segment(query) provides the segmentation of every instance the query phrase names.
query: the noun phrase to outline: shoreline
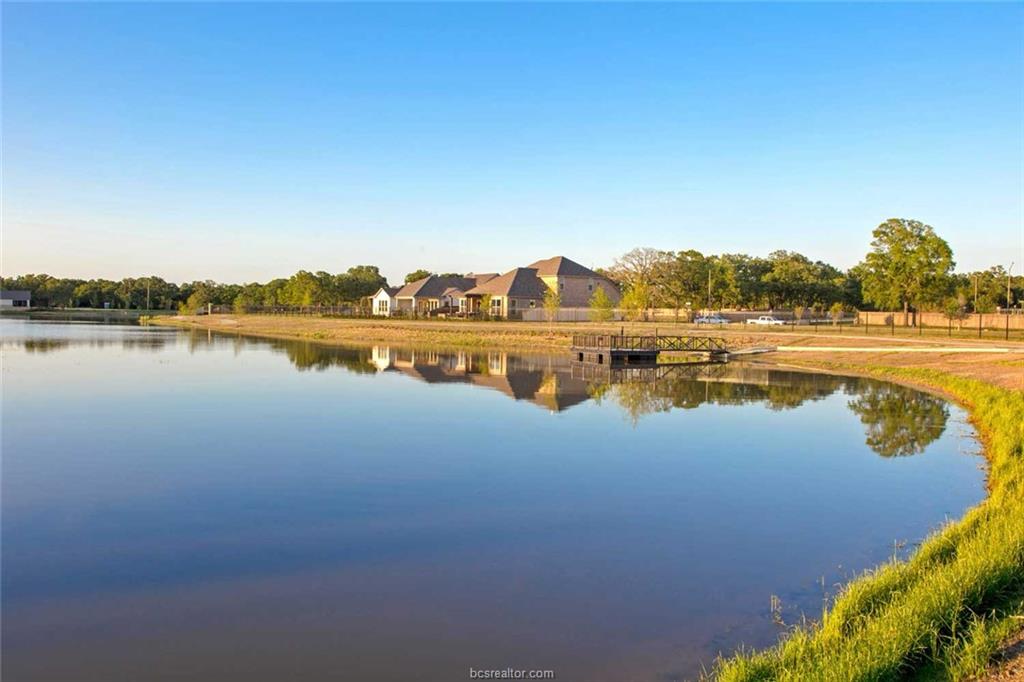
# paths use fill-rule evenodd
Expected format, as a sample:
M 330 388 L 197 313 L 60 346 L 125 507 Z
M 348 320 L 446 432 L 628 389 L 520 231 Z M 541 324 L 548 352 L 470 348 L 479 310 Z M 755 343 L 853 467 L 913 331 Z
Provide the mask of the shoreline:
M 930 338 L 811 333 L 736 329 L 695 329 L 691 327 L 649 323 L 547 323 L 352 319 L 221 314 L 209 316 L 170 316 L 143 320 L 146 324 L 226 334 L 344 346 L 374 344 L 384 344 L 401 347 L 476 349 L 543 352 L 568 352 L 573 333 L 617 333 L 622 329 L 634 333 L 673 333 L 724 337 L 731 346 L 742 348 L 768 345 L 779 349 L 771 353 L 757 356 L 760 361 L 827 368 L 838 361 L 852 369 L 883 365 L 898 368 L 919 368 L 945 371 L 959 377 L 974 378 L 1005 389 L 1024 391 L 1024 342 L 993 340 Z

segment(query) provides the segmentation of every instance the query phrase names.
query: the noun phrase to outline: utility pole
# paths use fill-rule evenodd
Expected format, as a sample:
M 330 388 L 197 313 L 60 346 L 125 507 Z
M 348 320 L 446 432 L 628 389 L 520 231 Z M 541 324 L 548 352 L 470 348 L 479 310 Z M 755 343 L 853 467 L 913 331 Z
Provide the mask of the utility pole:
M 1011 262 L 1011 263 L 1007 271 L 1007 279 L 1006 302 L 1006 306 L 1008 311 L 1012 307 L 1011 302 L 1011 272 L 1015 262 Z
M 978 311 L 978 276 L 979 275 L 975 274 L 974 279 L 975 288 L 974 295 L 974 312 L 977 313 Z
M 712 304 L 712 270 L 709 264 L 708 281 L 708 304 L 707 302 L 708 312 L 712 311 L 711 310 Z

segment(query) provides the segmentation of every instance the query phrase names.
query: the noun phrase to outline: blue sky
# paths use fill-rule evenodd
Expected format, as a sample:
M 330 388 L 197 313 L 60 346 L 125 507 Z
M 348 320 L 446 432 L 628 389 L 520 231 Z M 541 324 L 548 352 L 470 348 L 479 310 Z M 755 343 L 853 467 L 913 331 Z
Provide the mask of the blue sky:
M 302 269 L 340 271 L 359 263 L 377 264 L 393 280 L 413 269 L 499 271 L 559 253 L 596 267 L 635 246 L 760 254 L 783 247 L 848 268 L 864 255 L 874 226 L 890 216 L 913 217 L 932 224 L 952 245 L 961 270 L 1024 261 L 1024 6 L 1017 4 L 719 4 L 485 4 L 3 4 L 3 274 L 47 271 L 55 275 L 114 278 L 153 273 L 171 279 L 264 280 Z

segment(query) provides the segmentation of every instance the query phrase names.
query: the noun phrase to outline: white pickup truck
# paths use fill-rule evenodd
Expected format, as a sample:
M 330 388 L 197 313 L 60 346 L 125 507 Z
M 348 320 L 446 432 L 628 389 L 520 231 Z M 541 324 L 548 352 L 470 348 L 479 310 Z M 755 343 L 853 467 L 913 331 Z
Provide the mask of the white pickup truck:
M 785 322 L 770 315 L 763 315 L 756 318 L 751 318 L 746 321 L 747 324 L 762 325 L 784 325 Z

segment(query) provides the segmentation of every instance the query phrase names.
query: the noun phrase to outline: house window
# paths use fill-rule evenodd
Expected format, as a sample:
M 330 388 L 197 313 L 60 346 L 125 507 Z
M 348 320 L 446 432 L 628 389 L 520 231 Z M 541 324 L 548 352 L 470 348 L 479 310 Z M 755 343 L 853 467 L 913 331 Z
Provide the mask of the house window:
M 559 290 L 564 290 L 564 282 L 559 281 Z
M 510 299 L 510 308 L 515 309 L 517 306 L 517 300 L 515 299 Z
M 501 308 L 501 299 L 496 298 L 491 300 L 491 308 L 492 312 L 500 312 Z
M 530 308 L 535 308 L 536 304 L 536 301 L 534 300 L 530 300 L 529 305 Z
M 592 292 L 593 290 L 593 283 L 592 281 L 588 283 L 588 292 Z

